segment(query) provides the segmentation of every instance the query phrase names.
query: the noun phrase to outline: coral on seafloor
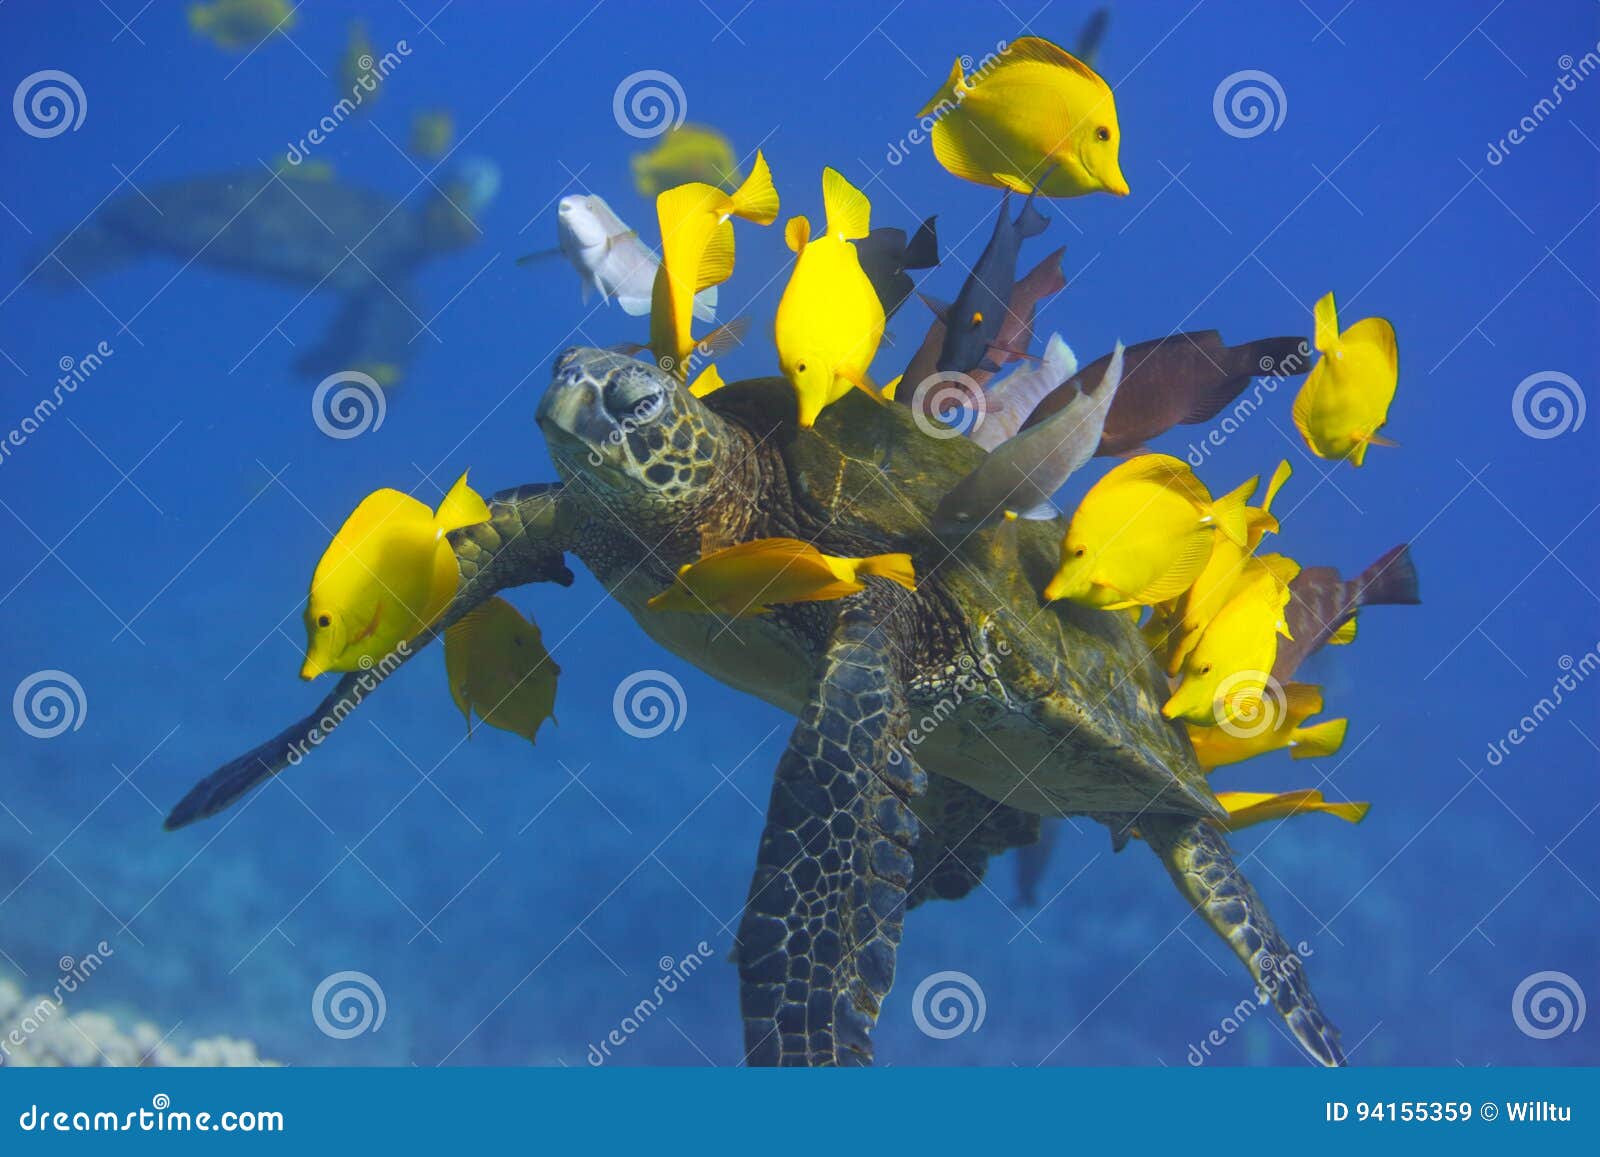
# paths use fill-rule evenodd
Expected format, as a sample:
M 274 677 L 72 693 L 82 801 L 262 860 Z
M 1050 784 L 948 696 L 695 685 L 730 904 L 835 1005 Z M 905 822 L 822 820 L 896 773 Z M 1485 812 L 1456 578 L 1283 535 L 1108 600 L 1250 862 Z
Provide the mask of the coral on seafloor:
M 187 1049 L 171 1043 L 155 1025 L 142 1021 L 125 1030 L 112 1016 L 93 1011 L 71 1014 L 52 996 L 25 997 L 16 983 L 0 978 L 0 1067 L 248 1067 L 274 1064 L 259 1057 L 253 1042 L 221 1037 L 193 1042 Z

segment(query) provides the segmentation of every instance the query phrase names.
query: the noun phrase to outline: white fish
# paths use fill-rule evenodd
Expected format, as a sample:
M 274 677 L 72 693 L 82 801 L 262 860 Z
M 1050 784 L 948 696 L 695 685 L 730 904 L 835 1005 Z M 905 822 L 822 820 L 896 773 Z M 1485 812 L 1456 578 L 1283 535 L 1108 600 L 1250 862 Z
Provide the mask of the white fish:
M 1058 333 L 1052 333 L 1042 359 L 1036 364 L 1021 362 L 1005 377 L 989 386 L 984 396 L 983 416 L 968 433 L 969 438 L 990 452 L 1014 436 L 1043 397 L 1072 378 L 1077 372 L 1078 364 L 1074 353 Z
M 560 251 L 576 269 L 582 281 L 584 302 L 592 289 L 604 300 L 615 299 L 627 315 L 646 316 L 651 312 L 652 289 L 659 264 L 659 257 L 620 219 L 602 197 L 591 195 L 568 195 L 559 202 L 558 225 Z M 717 301 L 716 286 L 697 294 L 693 316 L 706 321 L 714 320 Z
M 1051 520 L 1060 514 L 1050 500 L 1071 474 L 1093 457 L 1101 439 L 1105 419 L 1121 381 L 1124 349 L 1119 341 L 1100 382 L 1093 391 L 1080 390 L 1069 403 L 1046 420 L 1003 443 L 951 489 L 936 509 L 933 526 L 941 534 L 962 534 L 1000 521 L 1012 512 L 1025 519 Z

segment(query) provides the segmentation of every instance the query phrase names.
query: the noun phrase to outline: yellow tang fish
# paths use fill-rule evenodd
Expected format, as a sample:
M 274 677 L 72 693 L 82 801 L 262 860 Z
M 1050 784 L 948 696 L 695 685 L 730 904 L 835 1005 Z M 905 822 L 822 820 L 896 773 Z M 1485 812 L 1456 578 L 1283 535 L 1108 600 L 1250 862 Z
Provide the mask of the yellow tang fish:
M 1102 190 L 1122 197 L 1130 191 L 1118 163 L 1120 132 L 1112 88 L 1090 67 L 1051 42 L 1037 37 L 1022 37 L 968 78 L 958 57 L 947 80 L 918 114 L 935 120 L 930 133 L 937 160 L 956 177 L 1025 194 L 1035 190 L 1048 197 L 1073 197 Z
M 1115 467 L 1090 489 L 1074 514 L 1061 547 L 1059 569 L 1043 593 L 1047 600 L 1066 599 L 1111 610 L 1161 603 L 1176 597 L 1192 584 L 1208 560 L 1214 534 L 1220 532 L 1242 544 L 1246 533 L 1240 492 L 1215 502 L 1186 463 L 1168 455 L 1146 454 Z
M 774 326 L 779 364 L 798 394 L 798 425 L 810 429 L 821 410 L 856 387 L 882 400 L 867 371 L 884 334 L 885 316 L 881 301 L 861 265 L 853 241 L 865 238 L 870 230 L 870 202 L 835 169 L 824 168 L 822 184 L 826 217 L 826 234 L 812 239 L 808 220 L 801 215 L 789 220 L 785 239 L 797 255 L 794 270 L 778 306 Z
M 844 558 L 823 554 L 812 544 L 788 538 L 765 538 L 718 550 L 680 568 L 673 585 L 647 602 L 652 609 L 721 614 L 731 617 L 747 617 L 766 613 L 773 604 L 834 600 L 865 590 L 864 576 L 878 576 L 915 591 L 915 576 L 910 556 L 902 553 L 883 554 L 864 558 Z
M 1232 832 L 1258 823 L 1304 813 L 1319 812 L 1330 814 L 1354 824 L 1362 821 L 1370 809 L 1369 802 L 1327 802 L 1318 790 L 1298 790 L 1283 793 L 1219 792 L 1216 798 L 1230 814 L 1225 827 Z
M 416 113 L 412 121 L 409 148 L 414 155 L 429 160 L 437 160 L 447 152 L 454 139 L 455 128 L 453 118 L 449 112 L 444 110 L 430 110 Z
M 236 51 L 257 46 L 266 37 L 276 31 L 292 29 L 296 20 L 294 7 L 286 0 L 217 0 L 209 4 L 194 3 L 188 6 L 187 15 L 189 27 L 197 35 L 205 37 L 224 50 Z
M 466 719 L 470 737 L 474 710 L 482 722 L 535 742 L 538 729 L 545 719 L 552 720 L 559 668 L 546 652 L 538 626 L 523 618 L 513 606 L 497 596 L 462 616 L 445 631 L 445 662 L 452 698 Z
M 654 148 L 634 155 L 629 161 L 636 189 L 642 197 L 653 197 L 671 186 L 691 181 L 704 183 L 727 189 L 740 183 L 739 169 L 732 145 L 723 134 L 707 126 L 685 123 L 667 133 Z
M 1387 422 L 1388 411 L 1396 392 L 1398 377 L 1398 347 L 1393 325 L 1382 317 L 1364 318 L 1340 333 L 1334 296 L 1330 291 L 1315 306 L 1315 346 L 1323 355 L 1312 369 L 1297 396 L 1292 409 L 1292 419 L 1311 451 L 1323 459 L 1346 459 L 1359 468 L 1369 445 L 1396 446 L 1376 432 Z
M 1276 533 L 1280 526 L 1269 510 L 1277 494 L 1293 471 L 1287 460 L 1283 460 L 1274 472 L 1261 505 L 1244 507 L 1246 541 L 1240 543 L 1226 535 L 1215 535 L 1208 561 L 1192 586 L 1177 600 L 1173 609 L 1167 673 L 1175 675 L 1205 626 L 1221 608 L 1234 584 L 1243 571 L 1246 557 L 1252 554 L 1267 533 Z M 1237 497 L 1241 502 L 1253 495 L 1259 479 L 1253 477 L 1225 499 L 1225 503 Z
M 1293 759 L 1328 756 L 1338 751 L 1346 735 L 1348 720 L 1340 718 L 1305 727 L 1305 719 L 1323 711 L 1321 687 L 1295 683 L 1284 688 L 1284 709 L 1279 716 L 1257 732 L 1254 728 L 1235 734 L 1226 728 L 1187 726 L 1188 734 L 1201 767 L 1206 770 L 1239 762 L 1273 751 L 1288 748 Z
M 758 150 L 749 178 L 732 194 L 705 183 L 694 182 L 670 188 L 657 196 L 657 211 L 662 240 L 662 260 L 653 283 L 651 317 L 651 348 L 660 365 L 682 378 L 687 376 L 687 362 L 696 344 L 691 332 L 695 294 L 726 281 L 733 271 L 734 243 L 730 217 L 735 216 L 761 224 L 770 224 L 779 212 L 779 199 L 766 161 Z
M 459 584 L 459 568 L 446 534 L 453 530 L 487 521 L 492 515 L 481 497 L 469 487 L 464 472 L 434 512 L 412 496 L 385 488 L 368 495 L 339 529 L 314 571 L 304 617 L 309 645 L 300 677 L 309 680 L 324 672 L 361 670 L 384 658 L 432 624 L 449 603 Z
M 1297 563 L 1278 554 L 1260 557 L 1247 557 L 1242 571 L 1223 606 L 1206 626 L 1181 666 L 1182 682 L 1163 707 L 1161 714 L 1205 727 L 1224 721 L 1245 723 L 1256 713 L 1276 709 L 1266 697 L 1269 675 L 1276 659 L 1278 635 L 1291 638 L 1284 611 L 1290 597 L 1289 584 L 1301 569 Z

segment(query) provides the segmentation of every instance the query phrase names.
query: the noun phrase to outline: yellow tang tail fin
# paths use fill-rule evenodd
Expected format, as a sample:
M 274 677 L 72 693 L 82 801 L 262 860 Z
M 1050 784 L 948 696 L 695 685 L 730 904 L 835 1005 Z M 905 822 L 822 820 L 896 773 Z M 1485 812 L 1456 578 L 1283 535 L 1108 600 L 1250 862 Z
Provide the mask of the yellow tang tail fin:
M 725 383 L 720 374 L 715 364 L 709 364 L 689 386 L 689 391 L 693 397 L 702 398 L 724 387 Z
M 1347 733 L 1348 719 L 1338 718 L 1308 727 L 1298 728 L 1291 733 L 1290 743 L 1292 759 L 1301 759 L 1323 757 L 1333 755 L 1341 748 Z
M 1270 513 L 1271 506 L 1280 490 L 1293 473 L 1289 460 L 1283 458 L 1275 469 L 1268 483 L 1267 489 L 1260 507 L 1264 513 Z
M 434 518 L 436 528 L 443 533 L 489 521 L 492 516 L 487 504 L 467 483 L 468 472 L 463 472 L 439 505 Z
M 1357 632 L 1357 619 L 1353 616 L 1331 634 L 1328 640 L 1328 645 L 1347 645 L 1354 642 Z
M 1338 344 L 1339 334 L 1337 312 L 1333 293 L 1330 291 L 1317 301 L 1314 308 L 1314 345 L 1319 352 L 1327 353 Z
M 857 575 L 869 575 L 888 579 L 912 591 L 917 588 L 912 560 L 909 554 L 901 553 L 887 553 L 859 559 L 856 565 Z
M 1211 505 L 1211 512 L 1218 528 L 1231 540 L 1240 546 L 1248 546 L 1249 519 L 1246 510 L 1248 499 L 1252 497 L 1259 484 L 1259 476 L 1253 476 L 1233 491 L 1215 500 Z
M 826 218 L 827 236 L 853 241 L 865 238 L 870 231 L 870 200 L 835 169 L 827 166 L 823 172 L 823 194 Z
M 964 72 L 959 56 L 954 62 L 947 78 L 941 86 L 918 112 L 919 117 L 926 116 L 942 102 L 954 104 L 961 98 L 959 94 L 965 89 L 965 79 Z
M 739 217 L 763 225 L 771 224 L 778 216 L 780 204 L 769 167 L 762 154 L 758 149 L 750 174 L 736 191 L 730 194 L 724 208 L 726 214 Z

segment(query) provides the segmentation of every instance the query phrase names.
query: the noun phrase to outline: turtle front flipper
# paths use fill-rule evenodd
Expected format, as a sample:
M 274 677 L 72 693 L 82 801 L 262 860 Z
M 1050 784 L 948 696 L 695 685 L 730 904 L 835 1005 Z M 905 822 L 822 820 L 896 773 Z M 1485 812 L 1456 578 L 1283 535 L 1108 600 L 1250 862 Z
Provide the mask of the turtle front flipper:
M 906 800 L 924 791 L 925 778 L 906 755 L 908 716 L 886 615 L 869 592 L 848 601 L 831 638 L 810 695 L 777 768 L 753 880 L 739 932 L 738 958 L 747 1063 L 754 1065 L 856 1065 L 872 1063 L 870 1033 L 892 981 L 905 904 L 913 873 L 912 847 L 918 824 Z
M 1220 830 L 1208 820 L 1168 815 L 1144 815 L 1137 820 L 1139 833 L 1158 855 L 1181 892 L 1243 962 L 1256 982 L 1259 1000 L 1271 999 L 1297 1040 L 1319 1064 L 1332 1067 L 1346 1064 L 1338 1031 L 1324 1016 L 1308 984 L 1302 958 L 1282 937 L 1256 891 L 1235 864 L 1232 853 Z
M 490 521 L 450 533 L 461 577 L 456 595 L 437 623 L 368 670 L 347 673 L 311 713 L 250 751 L 226 763 L 195 786 L 171 811 L 163 826 L 171 831 L 217 814 L 284 769 L 300 763 L 391 674 L 462 616 L 502 589 L 541 580 L 569 586 L 575 579 L 563 560 L 572 514 L 561 500 L 561 486 L 538 483 L 502 492 L 489 499 Z

